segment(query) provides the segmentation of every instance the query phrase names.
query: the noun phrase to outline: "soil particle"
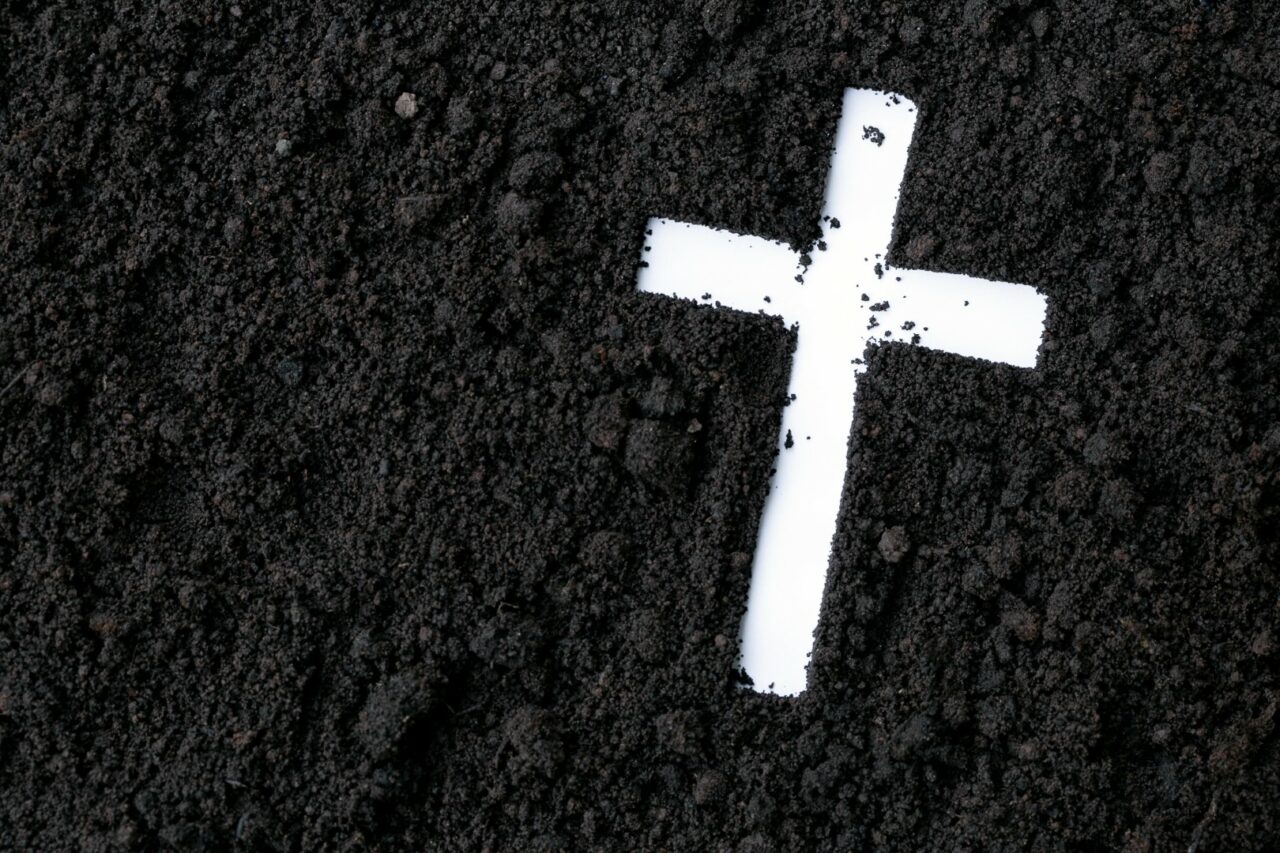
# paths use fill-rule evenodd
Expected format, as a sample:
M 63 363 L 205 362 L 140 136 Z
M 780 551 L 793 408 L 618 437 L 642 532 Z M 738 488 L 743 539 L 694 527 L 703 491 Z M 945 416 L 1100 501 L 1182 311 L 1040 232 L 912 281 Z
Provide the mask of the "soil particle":
M 523 155 L 516 159 L 511 168 L 509 179 L 514 189 L 524 192 L 545 190 L 553 185 L 563 172 L 564 166 L 563 160 L 552 151 L 535 151 Z
M 912 263 L 919 263 L 924 261 L 932 255 L 937 247 L 937 240 L 932 234 L 921 234 L 914 237 L 906 244 L 905 251 L 906 256 Z
M 431 223 L 435 216 L 444 208 L 445 198 L 438 194 L 426 194 L 403 197 L 396 200 L 394 210 L 395 218 L 398 224 L 407 230 L 412 230 L 421 226 Z
M 667 377 L 660 376 L 654 378 L 647 391 L 641 399 L 639 405 L 644 414 L 651 417 L 673 417 L 681 414 L 687 410 L 687 402 L 681 390 L 675 386 L 672 380 Z
M 877 548 L 881 556 L 889 563 L 896 564 L 904 558 L 910 549 L 910 542 L 904 529 L 900 526 L 895 526 L 884 531 L 878 540 Z
M 663 422 L 644 418 L 632 425 L 627 437 L 625 457 L 625 466 L 628 471 L 649 485 L 671 494 L 682 494 L 688 485 L 693 459 L 693 440 L 689 435 Z
M 285 385 L 291 388 L 297 388 L 301 383 L 304 376 L 304 367 L 292 359 L 284 359 L 277 364 L 275 372 L 280 381 Z
M 517 772 L 527 772 L 546 777 L 554 773 L 564 754 L 556 715 L 545 709 L 527 705 L 516 710 L 508 716 L 503 726 L 503 732 L 514 753 L 512 762 Z
M 406 120 L 414 118 L 418 112 L 417 96 L 413 93 L 405 92 L 399 95 L 394 105 L 394 111 L 401 118 Z
M 700 753 L 703 733 L 697 712 L 685 710 L 668 712 L 661 715 L 656 719 L 656 733 L 659 746 L 684 756 L 694 756 Z
M 705 0 L 702 7 L 702 18 L 703 26 L 708 34 L 717 41 L 726 42 L 733 38 L 746 23 L 755 10 L 756 0 Z
M 498 205 L 496 213 L 497 222 L 500 229 L 513 236 L 526 234 L 535 226 L 541 207 L 540 203 L 512 192 L 503 196 Z
M 727 794 L 729 787 L 728 781 L 722 772 L 715 770 L 708 770 L 698 774 L 693 791 L 693 799 L 697 805 L 706 807 L 718 804 Z
M 1269 657 L 1275 651 L 1276 645 L 1271 632 L 1270 628 L 1264 628 L 1254 637 L 1250 645 L 1250 649 L 1255 656 L 1262 657 Z
M 606 450 L 617 450 L 621 448 L 629 422 L 624 413 L 623 399 L 615 393 L 593 401 L 583 419 L 583 424 L 588 440 L 597 447 Z
M 428 697 L 416 678 L 408 674 L 397 674 L 381 681 L 371 691 L 359 715 L 356 731 L 359 740 L 371 756 L 376 759 L 384 759 L 390 756 L 401 744 L 414 721 L 423 716 L 430 710 Z
M 1181 171 L 1181 165 L 1178 159 L 1172 152 L 1162 151 L 1153 155 L 1143 169 L 1143 176 L 1147 186 L 1153 193 L 1165 193 L 1173 189 Z

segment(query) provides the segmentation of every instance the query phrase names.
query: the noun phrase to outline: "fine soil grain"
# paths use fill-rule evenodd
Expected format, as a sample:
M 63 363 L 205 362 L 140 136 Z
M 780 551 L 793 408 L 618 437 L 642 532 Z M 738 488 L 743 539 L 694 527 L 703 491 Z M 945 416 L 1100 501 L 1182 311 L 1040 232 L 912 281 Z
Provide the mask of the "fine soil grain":
M 6 0 L 0 18 L 0 842 L 5 850 L 1268 850 L 1280 846 L 1280 23 L 1266 3 L 1237 0 L 842 2 L 734 0 L 408 3 Z M 894 343 L 871 350 L 860 390 L 846 493 L 808 691 L 790 700 L 741 689 L 736 644 L 794 339 L 777 321 L 633 293 L 646 218 L 663 215 L 811 246 L 842 89 L 851 85 L 902 92 L 921 110 L 888 262 L 1033 284 L 1050 298 L 1039 369 L 1024 372 Z

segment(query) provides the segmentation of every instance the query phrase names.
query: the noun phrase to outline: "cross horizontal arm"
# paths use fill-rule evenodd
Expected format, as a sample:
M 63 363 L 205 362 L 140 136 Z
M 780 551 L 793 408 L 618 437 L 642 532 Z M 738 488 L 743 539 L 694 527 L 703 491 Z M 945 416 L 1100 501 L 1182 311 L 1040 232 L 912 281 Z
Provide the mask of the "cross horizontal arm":
M 645 264 L 639 271 L 637 286 L 639 291 L 689 299 L 751 313 L 764 313 L 788 318 L 787 292 L 796 290 L 794 279 L 800 272 L 798 256 L 786 244 L 698 225 L 656 218 L 649 221 L 643 257 Z
M 1031 286 L 986 280 L 946 273 L 892 268 L 872 290 L 888 304 L 888 310 L 877 313 L 878 329 L 893 331 L 893 339 L 909 341 L 917 333 L 923 346 L 961 355 L 1028 368 L 1035 368 L 1047 309 L 1047 298 Z

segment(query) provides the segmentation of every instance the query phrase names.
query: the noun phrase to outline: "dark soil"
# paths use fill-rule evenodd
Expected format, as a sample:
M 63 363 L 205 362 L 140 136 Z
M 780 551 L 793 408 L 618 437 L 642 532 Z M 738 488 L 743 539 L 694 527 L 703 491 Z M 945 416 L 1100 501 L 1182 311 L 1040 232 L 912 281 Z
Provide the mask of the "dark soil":
M 0 15 L 0 848 L 19 850 L 543 850 L 1266 850 L 1280 845 L 1280 23 L 1268 4 L 1224 0 L 883 2 L 415 2 L 382 9 L 348 3 L 6 1 Z M 814 238 L 841 90 L 849 85 L 901 91 L 921 109 L 890 262 L 1034 284 L 1051 298 L 1041 369 L 1023 372 L 891 343 L 874 350 L 861 389 L 847 496 L 809 691 L 797 700 L 758 695 L 736 685 L 736 638 L 786 381 L 790 335 L 766 319 L 633 294 L 645 218 L 662 214 L 806 244 Z

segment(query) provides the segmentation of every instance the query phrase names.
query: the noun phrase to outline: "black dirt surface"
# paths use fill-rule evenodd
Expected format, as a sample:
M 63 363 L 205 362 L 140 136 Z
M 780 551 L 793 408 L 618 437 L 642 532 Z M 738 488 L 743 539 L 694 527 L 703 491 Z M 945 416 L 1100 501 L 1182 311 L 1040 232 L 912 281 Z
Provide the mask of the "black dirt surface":
M 0 846 L 6 850 L 1268 850 L 1280 845 L 1280 21 L 1257 0 L 870 2 L 279 2 L 5 0 L 0 16 Z M 807 692 L 788 700 L 740 688 L 736 644 L 794 338 L 767 319 L 633 293 L 646 219 L 658 214 L 811 245 L 842 90 L 849 85 L 901 92 L 921 109 L 889 262 L 1033 284 L 1051 299 L 1040 368 L 1026 372 L 891 343 L 866 354 L 844 509 Z

